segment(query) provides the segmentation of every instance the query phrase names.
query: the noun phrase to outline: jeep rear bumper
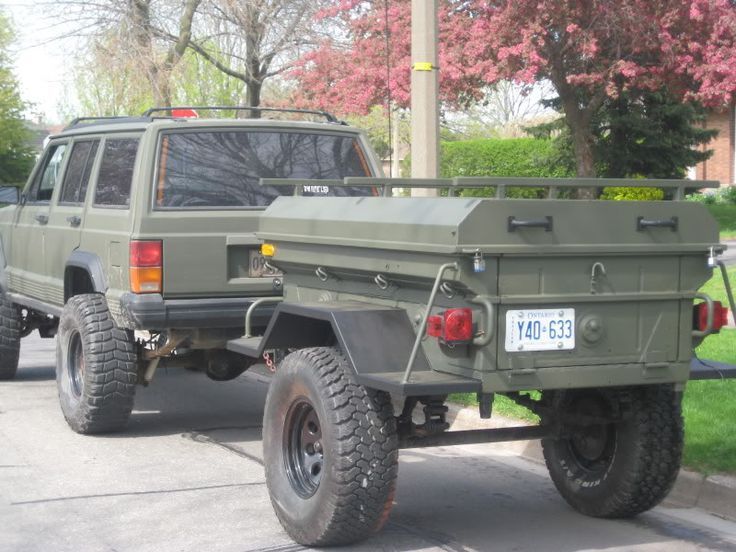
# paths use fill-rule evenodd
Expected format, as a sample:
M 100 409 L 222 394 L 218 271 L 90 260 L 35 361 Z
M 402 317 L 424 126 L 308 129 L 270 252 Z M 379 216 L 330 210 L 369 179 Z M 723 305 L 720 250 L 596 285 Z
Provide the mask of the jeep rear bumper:
M 120 299 L 121 317 L 130 322 L 132 329 L 143 330 L 154 330 L 196 328 L 243 328 L 247 309 L 258 297 L 241 298 L 237 297 L 219 298 L 165 299 L 159 294 L 144 294 L 124 293 Z M 270 319 L 275 305 L 265 305 L 254 312 L 252 324 L 256 327 L 265 327 Z

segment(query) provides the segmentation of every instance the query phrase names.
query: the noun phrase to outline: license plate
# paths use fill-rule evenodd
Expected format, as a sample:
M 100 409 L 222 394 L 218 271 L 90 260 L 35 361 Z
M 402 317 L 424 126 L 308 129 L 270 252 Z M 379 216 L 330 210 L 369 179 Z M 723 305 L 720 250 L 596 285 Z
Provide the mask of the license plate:
M 250 250 L 249 255 L 249 277 L 255 278 L 279 276 L 282 273 L 276 269 L 267 263 L 267 259 L 257 250 Z
M 509 310 L 506 315 L 506 327 L 505 348 L 506 352 L 515 352 L 561 350 L 570 350 L 575 348 L 575 309 L 571 308 L 561 309 L 541 309 Z

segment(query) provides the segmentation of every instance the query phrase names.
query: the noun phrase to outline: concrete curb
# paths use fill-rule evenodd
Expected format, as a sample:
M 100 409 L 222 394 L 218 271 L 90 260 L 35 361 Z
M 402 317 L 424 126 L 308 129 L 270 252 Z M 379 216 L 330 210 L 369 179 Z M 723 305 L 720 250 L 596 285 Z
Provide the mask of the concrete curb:
M 665 507 L 680 508 L 688 508 L 697 507 L 723 518 L 736 521 L 736 477 L 721 475 L 706 476 L 686 469 L 681 469 L 673 489 L 663 503 Z M 480 419 L 476 408 L 464 407 L 449 403 L 448 421 L 452 430 L 478 429 L 529 425 L 524 422 L 507 418 L 494 414 L 491 420 Z M 517 441 L 494 444 L 504 450 L 538 463 L 544 463 L 540 441 Z

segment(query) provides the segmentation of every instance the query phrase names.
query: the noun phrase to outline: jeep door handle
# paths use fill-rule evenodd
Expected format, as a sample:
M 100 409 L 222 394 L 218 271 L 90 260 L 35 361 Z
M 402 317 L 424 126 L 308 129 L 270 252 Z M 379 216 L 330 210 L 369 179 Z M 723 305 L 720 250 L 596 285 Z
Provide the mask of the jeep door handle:
M 34 216 L 35 220 L 39 223 L 43 225 L 48 223 L 49 217 L 47 214 L 43 214 L 39 213 Z
M 72 227 L 76 227 L 80 225 L 81 223 L 81 217 L 74 215 L 76 216 L 70 216 L 66 219 Z

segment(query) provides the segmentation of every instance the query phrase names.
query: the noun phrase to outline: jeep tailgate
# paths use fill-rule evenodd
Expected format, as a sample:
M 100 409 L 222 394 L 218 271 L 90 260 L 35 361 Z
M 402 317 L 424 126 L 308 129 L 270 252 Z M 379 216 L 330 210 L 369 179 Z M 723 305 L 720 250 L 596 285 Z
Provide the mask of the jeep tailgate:
M 254 235 L 261 210 L 241 211 L 198 211 L 156 212 L 142 222 L 140 239 L 160 239 L 163 243 L 163 296 L 169 298 L 268 295 L 281 293 L 279 276 L 265 274 L 260 265 L 250 268 L 254 264 L 258 264 L 260 243 Z

